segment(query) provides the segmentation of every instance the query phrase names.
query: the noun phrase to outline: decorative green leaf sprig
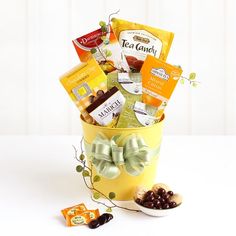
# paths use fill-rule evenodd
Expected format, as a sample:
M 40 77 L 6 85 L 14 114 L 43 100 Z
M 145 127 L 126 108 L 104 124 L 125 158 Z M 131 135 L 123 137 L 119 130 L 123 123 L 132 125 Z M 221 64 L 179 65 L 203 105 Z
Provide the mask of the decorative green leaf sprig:
M 101 21 L 100 20 L 99 25 L 101 28 L 102 33 L 101 36 L 96 37 L 93 41 L 95 43 L 96 47 L 92 48 L 90 51 L 92 54 L 99 53 L 103 59 L 103 61 L 99 62 L 100 65 L 105 64 L 106 64 L 112 67 L 113 69 L 118 71 L 119 72 L 127 72 L 122 68 L 117 68 L 114 64 L 109 61 L 109 57 L 113 56 L 112 55 L 112 51 L 108 49 L 101 49 L 98 44 L 98 41 L 102 40 L 105 45 L 107 45 L 110 43 L 109 36 L 110 30 L 111 16 L 117 14 L 118 14 L 119 10 L 117 12 L 110 14 L 108 19 L 108 23 L 104 22 L 106 21 Z
M 198 81 L 196 81 L 196 74 L 195 72 L 191 72 L 188 77 L 182 76 L 180 76 L 180 83 L 183 84 L 186 82 L 184 81 L 188 81 L 191 86 L 195 88 L 199 85 L 200 82 Z M 179 68 L 182 69 L 180 65 L 175 66 Z
M 79 163 L 80 164 L 76 166 L 76 171 L 81 174 L 82 177 L 86 187 L 92 192 L 91 199 L 95 202 L 103 205 L 107 208 L 106 210 L 107 212 L 111 212 L 113 208 L 118 208 L 130 211 L 139 212 L 140 212 L 140 210 L 132 209 L 126 207 L 120 206 L 113 201 L 116 197 L 116 196 L 115 192 L 109 192 L 108 196 L 107 196 L 94 186 L 94 183 L 101 181 L 101 177 L 98 175 L 94 175 L 93 172 L 93 167 L 91 162 L 91 167 L 87 166 L 83 148 L 82 145 L 83 141 L 82 137 L 80 144 L 80 149 L 81 153 L 79 154 L 78 155 L 79 150 L 74 147 L 76 146 L 73 146 L 75 153 L 75 158 Z M 108 200 L 109 204 L 107 204 L 99 200 L 102 197 L 107 200 Z
M 196 78 L 196 73 L 192 72 L 193 73 L 190 73 L 188 78 L 183 76 L 180 77 L 180 83 L 183 84 L 186 82 L 184 81 L 188 81 L 191 86 L 195 88 L 199 85 L 200 82 L 195 80 Z

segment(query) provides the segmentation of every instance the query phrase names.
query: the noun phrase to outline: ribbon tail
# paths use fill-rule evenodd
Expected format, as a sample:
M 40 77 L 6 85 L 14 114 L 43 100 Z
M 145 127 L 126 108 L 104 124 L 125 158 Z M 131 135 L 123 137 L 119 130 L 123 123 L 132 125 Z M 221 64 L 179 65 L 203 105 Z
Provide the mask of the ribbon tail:
M 126 161 L 125 166 L 125 168 L 126 172 L 132 176 L 137 176 L 141 174 L 144 170 L 144 165 L 141 163 L 137 163 L 137 165 L 132 165 L 134 164 L 129 161 Z

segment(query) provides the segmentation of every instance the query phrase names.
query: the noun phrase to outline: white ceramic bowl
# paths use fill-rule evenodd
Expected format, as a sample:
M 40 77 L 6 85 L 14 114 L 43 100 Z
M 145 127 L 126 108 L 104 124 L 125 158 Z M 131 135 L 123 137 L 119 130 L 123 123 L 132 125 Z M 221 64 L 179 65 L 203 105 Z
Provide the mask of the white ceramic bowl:
M 134 201 L 135 204 L 139 209 L 140 210 L 144 213 L 151 216 L 159 217 L 166 216 L 175 212 L 179 210 L 179 209 L 182 204 L 182 203 L 177 206 L 173 208 L 165 209 L 153 209 L 147 208 L 138 204 Z

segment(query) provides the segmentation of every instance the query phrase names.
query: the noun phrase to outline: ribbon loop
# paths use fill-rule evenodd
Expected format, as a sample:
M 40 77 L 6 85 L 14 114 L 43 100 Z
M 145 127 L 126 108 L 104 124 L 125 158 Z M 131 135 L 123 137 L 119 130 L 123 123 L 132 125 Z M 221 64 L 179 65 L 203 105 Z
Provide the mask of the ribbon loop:
M 112 152 L 112 158 L 113 162 L 117 165 L 121 165 L 124 164 L 123 151 L 123 147 L 113 146 L 112 148 L 111 146 Z
M 92 144 L 88 144 L 85 140 L 85 146 L 86 152 L 90 160 L 93 164 L 98 174 L 106 178 L 113 179 L 119 176 L 121 171 L 120 169 L 123 165 L 127 173 L 133 176 L 137 176 L 141 174 L 144 170 L 145 166 L 149 164 L 152 157 L 156 156 L 159 152 L 159 147 L 152 149 L 147 146 L 143 138 L 139 135 L 135 134 L 130 135 L 123 140 L 124 143 L 123 146 L 118 146 L 118 140 L 121 140 L 121 135 L 114 136 L 109 140 L 102 134 L 97 135 Z

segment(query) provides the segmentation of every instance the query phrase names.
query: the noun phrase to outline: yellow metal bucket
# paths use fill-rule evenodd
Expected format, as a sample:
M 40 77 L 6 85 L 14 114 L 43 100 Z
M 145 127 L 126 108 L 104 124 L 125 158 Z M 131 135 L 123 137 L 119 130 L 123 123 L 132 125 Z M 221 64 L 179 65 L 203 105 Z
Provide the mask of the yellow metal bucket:
M 101 176 L 101 181 L 94 183 L 95 187 L 108 196 L 109 192 L 115 192 L 116 196 L 115 200 L 131 200 L 133 197 L 135 188 L 140 185 L 144 185 L 150 188 L 154 184 L 156 175 L 157 168 L 158 156 L 151 158 L 151 163 L 145 167 L 144 171 L 138 176 L 132 176 L 127 173 L 122 167 L 121 170 L 121 174 L 117 178 L 113 179 L 108 179 Z M 111 128 L 93 125 L 87 123 L 81 119 L 83 131 L 84 138 L 87 143 L 91 144 L 95 138 L 99 133 L 103 133 L 107 138 L 111 138 L 116 135 L 123 135 L 125 136 L 133 134 L 139 134 L 144 139 L 146 143 L 150 148 L 155 148 L 161 145 L 163 125 L 164 115 L 162 119 L 159 123 L 157 123 L 151 126 L 134 128 Z M 96 174 L 96 170 L 93 168 L 94 175 Z

